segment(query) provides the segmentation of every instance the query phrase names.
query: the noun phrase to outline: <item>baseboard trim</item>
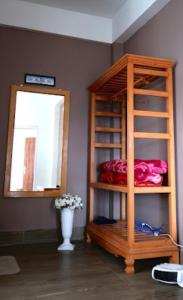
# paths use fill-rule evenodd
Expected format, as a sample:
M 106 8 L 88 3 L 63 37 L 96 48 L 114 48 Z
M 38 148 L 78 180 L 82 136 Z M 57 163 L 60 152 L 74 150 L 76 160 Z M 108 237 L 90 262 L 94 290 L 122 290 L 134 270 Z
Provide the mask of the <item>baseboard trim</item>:
M 57 229 L 50 229 L 44 230 L 40 229 L 38 230 L 21 231 L 5 232 L 0 232 L 0 246 L 6 246 L 22 244 L 47 243 L 54 242 L 61 242 L 61 235 L 58 231 Z M 72 240 L 83 240 L 84 238 L 84 227 L 76 227 L 73 229 Z
M 73 229 L 72 240 L 77 240 L 75 241 L 79 240 L 83 240 L 84 239 L 85 227 L 76 227 Z

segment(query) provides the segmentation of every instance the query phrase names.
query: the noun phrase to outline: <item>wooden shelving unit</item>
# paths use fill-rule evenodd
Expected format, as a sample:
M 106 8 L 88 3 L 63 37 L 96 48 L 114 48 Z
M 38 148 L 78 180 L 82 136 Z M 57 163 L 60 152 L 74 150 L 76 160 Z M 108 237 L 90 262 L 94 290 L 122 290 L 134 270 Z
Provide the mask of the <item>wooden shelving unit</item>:
M 178 263 L 179 259 L 179 254 L 178 249 L 172 242 L 168 236 L 159 236 L 157 237 L 135 232 L 135 194 L 160 193 L 167 193 L 169 213 L 169 233 L 175 241 L 177 237 L 176 228 L 176 202 L 175 179 L 174 144 L 173 111 L 173 99 L 172 76 L 173 61 L 157 58 L 126 54 L 111 67 L 89 87 L 91 94 L 91 119 L 90 150 L 90 170 L 87 237 L 88 242 L 95 241 L 111 253 L 125 258 L 126 267 L 125 271 L 128 273 L 134 273 L 134 261 L 137 259 L 159 257 L 169 257 L 171 263 Z M 168 176 L 168 185 L 159 187 L 134 187 L 134 139 L 144 139 L 165 140 L 167 144 Z M 95 181 L 95 153 L 100 148 L 109 148 L 111 152 L 118 148 L 121 159 L 127 159 L 128 167 L 127 186 L 113 185 Z M 121 193 L 120 207 L 120 219 L 117 224 L 109 225 L 97 225 L 93 223 L 94 215 L 94 189 L 100 189 L 117 192 Z M 167 131 L 163 133 L 151 132 L 136 132 L 134 129 L 134 117 L 159 118 L 166 119 Z M 136 95 L 146 96 L 161 97 L 161 101 L 166 101 L 166 111 L 158 111 L 136 110 L 134 104 Z M 105 127 L 97 124 L 96 118 L 117 118 L 121 122 L 117 129 L 111 126 Z M 109 143 L 98 142 L 95 137 L 98 133 L 120 135 L 120 143 L 115 143 L 113 138 Z M 120 112 L 97 110 L 97 103 L 118 103 L 120 106 Z M 153 85 L 158 79 L 163 79 L 165 83 L 164 90 L 153 89 Z

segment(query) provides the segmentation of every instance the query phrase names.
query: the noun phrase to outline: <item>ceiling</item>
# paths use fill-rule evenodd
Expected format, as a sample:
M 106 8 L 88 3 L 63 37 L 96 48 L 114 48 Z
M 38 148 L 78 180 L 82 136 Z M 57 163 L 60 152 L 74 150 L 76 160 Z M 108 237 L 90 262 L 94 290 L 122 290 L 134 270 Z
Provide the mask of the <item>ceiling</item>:
M 126 0 L 20 0 L 22 1 L 29 2 L 37 4 L 45 5 L 51 7 L 78 12 L 82 13 L 87 14 L 104 17 L 109 18 L 113 18 L 114 16 Z
M 0 0 L 0 24 L 4 25 L 13 26 L 57 34 L 65 36 L 73 37 L 107 43 L 112 43 L 117 42 L 123 43 L 129 38 L 165 6 L 168 2 L 174 0 Z

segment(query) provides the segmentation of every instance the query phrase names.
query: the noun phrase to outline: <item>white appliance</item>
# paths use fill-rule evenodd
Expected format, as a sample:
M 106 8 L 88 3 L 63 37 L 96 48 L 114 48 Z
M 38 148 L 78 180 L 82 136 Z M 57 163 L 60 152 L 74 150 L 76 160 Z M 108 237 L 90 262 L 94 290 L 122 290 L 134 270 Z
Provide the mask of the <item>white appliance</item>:
M 156 266 L 152 269 L 152 277 L 153 279 L 164 283 L 173 284 L 177 284 L 181 287 L 183 287 L 183 265 L 177 264 L 164 263 Z

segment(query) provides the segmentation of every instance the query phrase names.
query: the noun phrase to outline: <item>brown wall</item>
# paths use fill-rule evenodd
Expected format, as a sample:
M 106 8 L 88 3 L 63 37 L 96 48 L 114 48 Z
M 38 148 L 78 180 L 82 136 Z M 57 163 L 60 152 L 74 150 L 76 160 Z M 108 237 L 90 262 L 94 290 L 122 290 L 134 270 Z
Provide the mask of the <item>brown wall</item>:
M 183 92 L 183 74 L 182 70 L 183 66 L 183 41 L 182 37 L 183 19 L 182 15 L 183 9 L 183 0 L 173 0 L 162 10 L 131 38 L 125 43 L 124 48 L 125 52 L 147 55 L 156 56 L 173 59 L 177 61 L 175 69 L 175 120 L 176 148 L 177 170 L 177 189 L 178 211 L 178 217 L 179 237 L 181 242 L 183 243 L 183 221 L 182 217 L 183 205 L 183 187 L 182 183 L 183 149 L 183 139 L 182 135 L 183 121 L 183 102 L 182 98 Z M 149 205 L 151 217 L 152 219 L 162 210 L 165 205 L 165 200 L 162 199 L 162 202 L 159 202 L 147 204 L 149 202 L 142 201 L 139 209 L 145 213 L 145 215 L 148 214 L 147 209 L 147 205 Z M 151 200 L 150 195 L 148 200 Z
M 123 44 L 115 42 L 111 45 L 112 61 L 112 63 L 115 63 L 118 59 L 122 57 L 124 53 L 124 49 Z
M 116 43 L 111 46 L 107 44 L 98 43 L 48 34 L 13 28 L 0 27 L 0 38 L 1 42 L 0 59 L 1 72 L 0 79 L 0 154 L 0 231 L 21 231 L 33 229 L 48 229 L 56 227 L 55 211 L 51 206 L 51 199 L 3 199 L 3 187 L 6 151 L 8 114 L 9 106 L 9 92 L 11 84 L 19 84 L 23 82 L 24 73 L 50 74 L 56 76 L 57 88 L 67 89 L 71 91 L 70 127 L 69 136 L 68 187 L 68 192 L 77 193 L 82 196 L 85 203 L 87 198 L 88 122 L 88 97 L 87 86 L 94 80 L 113 62 L 123 54 L 123 46 Z M 129 52 L 137 54 L 157 56 L 174 59 L 178 62 L 175 69 L 175 108 L 177 169 L 177 185 L 179 228 L 179 236 L 183 243 L 183 222 L 181 218 L 181 213 L 183 209 L 183 188 L 181 184 L 183 159 L 183 140 L 181 134 L 183 120 L 182 116 L 183 112 L 182 89 L 183 75 L 182 71 L 183 59 L 183 45 L 182 36 L 183 20 L 182 16 L 183 6 L 182 0 L 173 0 L 130 39 L 124 44 L 124 52 Z M 164 212 L 167 208 L 165 197 L 155 198 L 149 195 L 145 198 L 138 199 L 136 208 L 137 216 L 150 221 L 166 221 Z M 85 209 L 75 214 L 75 226 L 84 226 L 86 219 L 86 204 Z M 153 156 L 159 153 L 159 147 L 152 154 Z M 102 211 L 109 210 L 102 205 Z M 143 149 L 143 145 L 139 145 L 139 149 Z
M 56 227 L 55 211 L 51 206 L 51 199 L 40 198 L 12 199 L 3 199 L 3 190 L 6 150 L 8 122 L 10 85 L 23 83 L 25 73 L 31 73 L 52 75 L 56 76 L 56 88 L 68 89 L 71 93 L 69 141 L 68 170 L 68 183 L 67 191 L 71 193 L 77 193 L 82 197 L 85 204 L 84 210 L 75 214 L 75 226 L 84 226 L 86 219 L 87 184 L 88 134 L 88 95 L 87 88 L 111 63 L 111 45 L 63 37 L 55 35 L 7 27 L 0 27 L 0 39 L 1 43 L 0 56 L 0 126 L 0 212 L 0 231 L 21 231 L 35 229 L 48 229 Z

